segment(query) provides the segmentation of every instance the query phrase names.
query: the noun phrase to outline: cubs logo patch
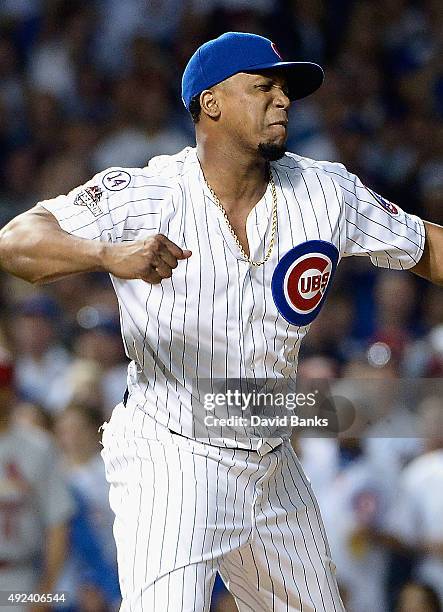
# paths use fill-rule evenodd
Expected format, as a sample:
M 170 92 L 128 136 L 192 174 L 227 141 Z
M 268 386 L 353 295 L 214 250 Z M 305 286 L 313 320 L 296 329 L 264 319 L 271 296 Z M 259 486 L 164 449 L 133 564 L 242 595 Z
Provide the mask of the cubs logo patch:
M 391 202 L 375 192 L 369 189 L 370 192 L 380 205 L 388 212 L 393 215 L 397 215 L 399 211 L 397 207 Z
M 294 325 L 304 326 L 309 324 L 317 317 L 324 303 L 337 267 L 339 256 L 338 249 L 331 243 L 320 240 L 311 240 L 295 247 L 285 254 L 279 262 L 273 274 L 271 286 L 273 298 L 279 312 L 288 322 Z
M 131 180 L 131 176 L 128 172 L 121 170 L 114 170 L 105 174 L 102 179 L 102 182 L 105 188 L 111 191 L 119 191 L 124 189 L 130 184 Z
M 104 213 L 103 212 L 102 209 L 98 203 L 103 195 L 103 191 L 98 186 L 94 185 L 93 186 L 87 187 L 78 193 L 74 201 L 74 204 L 80 206 L 85 206 L 91 211 L 93 215 L 97 217 Z

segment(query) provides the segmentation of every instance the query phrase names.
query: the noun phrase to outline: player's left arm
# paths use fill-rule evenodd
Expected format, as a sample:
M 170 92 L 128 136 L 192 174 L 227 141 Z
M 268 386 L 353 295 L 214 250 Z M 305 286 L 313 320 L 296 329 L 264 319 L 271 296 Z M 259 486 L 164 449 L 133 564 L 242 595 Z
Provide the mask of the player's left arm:
M 443 226 L 438 225 L 427 221 L 424 222 L 426 235 L 423 254 L 418 263 L 409 270 L 437 285 L 443 285 Z

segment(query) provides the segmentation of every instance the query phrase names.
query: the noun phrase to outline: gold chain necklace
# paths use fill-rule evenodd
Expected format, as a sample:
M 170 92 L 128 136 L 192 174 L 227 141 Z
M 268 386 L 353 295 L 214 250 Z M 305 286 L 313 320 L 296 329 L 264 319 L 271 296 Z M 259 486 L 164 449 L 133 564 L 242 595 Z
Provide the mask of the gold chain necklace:
M 244 259 L 249 263 L 257 267 L 263 265 L 270 257 L 274 246 L 277 226 L 277 197 L 275 184 L 271 170 L 269 167 L 269 182 L 271 189 L 273 203 L 272 214 L 272 224 L 270 244 L 265 257 L 262 261 L 257 262 L 252 260 L 246 253 L 238 238 L 238 237 L 231 225 L 226 212 L 218 197 L 211 186 L 204 176 L 204 179 L 206 184 L 216 205 L 222 213 L 226 223 Z

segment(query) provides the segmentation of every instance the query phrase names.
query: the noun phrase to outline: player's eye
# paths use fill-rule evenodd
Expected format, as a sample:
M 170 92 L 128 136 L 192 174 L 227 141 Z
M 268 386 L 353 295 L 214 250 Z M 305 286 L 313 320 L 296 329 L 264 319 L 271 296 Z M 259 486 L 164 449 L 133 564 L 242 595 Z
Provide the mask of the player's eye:
M 272 87 L 272 84 L 268 83 L 261 83 L 256 86 L 256 87 L 262 91 L 270 91 Z

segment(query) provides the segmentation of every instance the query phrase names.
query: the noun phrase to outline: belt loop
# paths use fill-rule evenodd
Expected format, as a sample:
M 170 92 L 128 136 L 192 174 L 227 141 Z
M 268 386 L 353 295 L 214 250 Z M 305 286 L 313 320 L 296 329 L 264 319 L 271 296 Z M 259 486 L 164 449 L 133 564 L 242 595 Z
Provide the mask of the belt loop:
M 128 398 L 129 396 L 129 392 L 127 387 L 126 389 L 123 398 L 123 403 L 126 408 Z

